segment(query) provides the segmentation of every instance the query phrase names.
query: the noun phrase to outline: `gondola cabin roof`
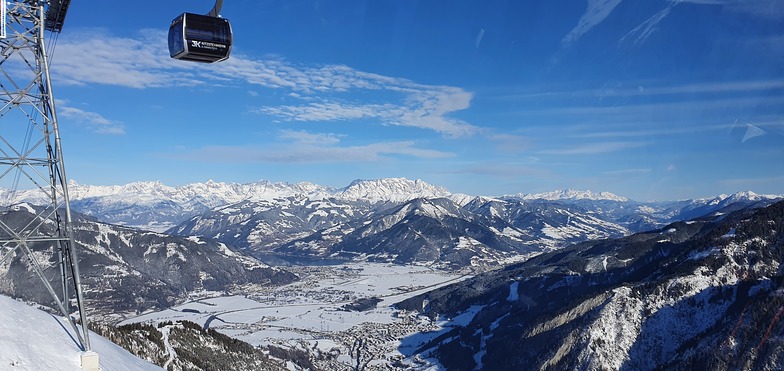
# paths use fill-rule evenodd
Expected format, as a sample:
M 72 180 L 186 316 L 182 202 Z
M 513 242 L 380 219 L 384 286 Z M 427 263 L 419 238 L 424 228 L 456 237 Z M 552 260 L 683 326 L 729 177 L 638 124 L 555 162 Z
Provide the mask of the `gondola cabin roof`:
M 44 26 L 46 30 L 58 33 L 62 31 L 63 23 L 70 4 L 70 0 L 51 0 L 46 12 Z
M 231 51 L 233 37 L 230 23 L 226 18 L 190 13 L 183 13 L 172 21 L 169 31 L 169 46 L 170 56 L 175 59 L 207 63 L 219 62 L 228 59 Z

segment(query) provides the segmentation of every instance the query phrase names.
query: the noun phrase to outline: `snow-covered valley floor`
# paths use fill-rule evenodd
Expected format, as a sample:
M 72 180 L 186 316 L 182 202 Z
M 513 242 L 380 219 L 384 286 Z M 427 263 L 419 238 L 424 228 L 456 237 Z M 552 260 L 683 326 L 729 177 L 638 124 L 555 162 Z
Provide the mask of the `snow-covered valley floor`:
M 166 310 L 149 313 L 125 320 L 119 324 L 140 322 L 157 323 L 168 321 L 188 320 L 219 331 L 254 345 L 272 345 L 303 350 L 311 353 L 324 355 L 321 366 L 327 369 L 341 369 L 356 363 L 356 352 L 352 353 L 359 345 L 364 346 L 360 359 L 381 367 L 394 362 L 403 362 L 414 368 L 427 368 L 431 366 L 428 362 L 409 354 L 418 343 L 426 341 L 440 333 L 449 326 L 448 322 L 436 322 L 391 307 L 394 303 L 441 286 L 462 280 L 468 276 L 421 267 L 371 263 L 352 263 L 333 266 L 302 266 L 287 268 L 300 276 L 301 280 L 292 284 L 275 288 L 247 288 L 239 295 L 226 296 L 215 293 L 195 293 L 191 301 Z M 374 308 L 366 310 L 347 310 L 350 305 L 358 306 L 369 301 L 361 299 L 377 299 L 378 303 Z

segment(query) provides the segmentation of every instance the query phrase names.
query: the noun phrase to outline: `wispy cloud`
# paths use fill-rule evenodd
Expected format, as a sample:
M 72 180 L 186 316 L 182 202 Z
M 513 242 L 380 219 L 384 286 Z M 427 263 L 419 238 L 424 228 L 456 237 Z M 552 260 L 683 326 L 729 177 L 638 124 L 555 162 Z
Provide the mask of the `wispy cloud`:
M 241 146 L 209 146 L 185 153 L 179 153 L 176 157 L 185 157 L 191 160 L 196 160 L 220 163 L 227 162 L 298 163 L 334 163 L 371 162 L 394 156 L 405 156 L 428 159 L 453 157 L 451 153 L 417 147 L 416 141 L 406 141 L 380 142 L 357 146 L 341 146 L 341 135 L 330 133 L 312 133 L 304 131 L 297 131 L 285 130 L 278 133 L 279 142 L 270 146 L 261 147 L 249 145 Z
M 748 122 L 745 133 L 742 139 L 742 142 L 745 142 L 753 138 L 765 135 L 767 134 L 767 132 L 759 127 L 749 123 Z
M 434 131 L 450 137 L 469 136 L 481 131 L 476 126 L 449 116 L 454 113 L 469 108 L 473 94 L 457 87 L 419 84 L 403 78 L 385 76 L 361 71 L 342 65 L 300 65 L 277 59 L 255 59 L 236 53 L 228 61 L 215 65 L 188 64 L 171 60 L 167 55 L 166 35 L 159 31 L 143 31 L 135 38 L 115 37 L 106 32 L 79 32 L 73 30 L 59 40 L 55 60 L 54 77 L 58 83 L 75 85 L 98 84 L 121 86 L 138 89 L 183 86 L 213 85 L 217 84 L 234 85 L 248 84 L 273 89 L 286 89 L 293 98 L 306 103 L 317 95 L 320 102 L 283 105 L 253 109 L 255 112 L 279 117 L 284 120 L 311 121 L 351 120 L 361 118 L 378 119 L 382 124 L 415 127 Z M 382 94 L 385 105 L 376 105 L 351 100 L 352 93 L 368 93 Z
M 712 112 L 724 109 L 754 109 L 776 107 L 784 103 L 784 96 L 771 96 L 767 97 L 744 97 L 717 99 L 702 99 L 633 104 L 607 105 L 579 106 L 555 107 L 536 110 L 527 110 L 521 113 L 528 115 L 539 115 L 569 117 L 600 117 L 607 121 L 611 119 L 617 121 L 639 122 L 639 117 L 646 117 L 650 119 L 672 118 L 678 116 L 684 116 L 700 112 Z
M 68 106 L 64 101 L 57 101 L 59 118 L 64 119 L 72 120 L 76 122 L 87 126 L 89 130 L 93 131 L 94 133 L 103 134 L 120 135 L 125 134 L 124 126 L 121 122 L 108 119 L 98 113 L 88 111 Z
M 586 33 L 606 19 L 612 11 L 622 0 L 588 0 L 588 5 L 586 11 L 579 20 L 577 25 L 563 38 L 562 43 L 564 45 L 568 45 L 576 41 Z
M 330 133 L 312 133 L 304 131 L 282 130 L 278 136 L 280 139 L 292 141 L 298 143 L 314 145 L 333 145 L 339 143 L 341 135 Z
M 398 107 L 391 105 L 359 105 L 343 104 L 336 102 L 321 103 L 312 103 L 305 105 L 296 105 L 265 107 L 259 107 L 251 110 L 255 113 L 266 114 L 283 118 L 295 121 L 327 121 L 346 120 L 379 117 L 385 115 L 383 112 L 387 112 Z
M 595 126 L 587 133 L 576 134 L 571 136 L 578 138 L 622 138 L 649 137 L 689 134 L 702 133 L 713 131 L 726 130 L 732 128 L 733 124 L 708 125 L 700 125 L 672 127 L 666 126 L 662 126 L 655 129 L 638 129 L 607 131 L 601 126 Z
M 674 5 L 670 5 L 652 16 L 629 32 L 618 41 L 623 43 L 631 39 L 633 44 L 639 44 L 643 42 L 656 30 L 659 23 L 669 15 Z
M 740 142 L 764 135 L 782 135 L 782 117 L 780 110 L 784 97 L 780 92 L 784 87 L 784 80 L 778 79 L 767 81 L 756 80 L 689 84 L 661 85 L 649 88 L 626 88 L 612 91 L 613 99 L 585 99 L 598 95 L 596 90 L 585 90 L 573 92 L 554 91 L 547 94 L 510 96 L 503 98 L 517 100 L 520 110 L 516 112 L 527 125 L 527 133 L 533 137 L 556 135 L 567 140 L 612 143 L 651 141 L 658 143 L 689 139 L 700 140 L 699 136 L 708 135 L 718 139 L 730 134 Z M 609 148 L 599 145 L 591 145 L 574 148 L 545 148 L 548 154 L 569 154 L 590 153 Z M 737 117 L 745 126 L 736 130 L 733 122 Z M 551 132 L 552 122 L 561 124 L 557 133 Z M 744 122 L 752 122 L 755 128 L 748 129 Z
M 300 121 L 325 121 L 348 120 L 372 118 L 378 119 L 382 124 L 415 127 L 432 130 L 447 136 L 454 137 L 470 136 L 481 132 L 480 128 L 458 119 L 447 117 L 451 113 L 469 108 L 472 95 L 459 88 L 449 87 L 434 87 L 415 84 L 406 80 L 398 79 L 395 84 L 384 87 L 375 87 L 370 89 L 384 89 L 392 93 L 405 92 L 405 98 L 397 103 L 371 104 L 348 103 L 333 101 L 312 102 L 307 104 L 264 107 L 254 108 L 253 112 L 276 116 L 285 120 Z M 376 86 L 369 82 L 366 86 Z
M 189 71 L 179 68 L 174 61 L 168 59 L 164 33 L 156 31 L 142 31 L 137 39 L 111 36 L 107 30 L 89 30 L 70 30 L 68 35 L 59 39 L 56 49 L 52 52 L 53 78 L 58 84 L 71 85 L 99 84 L 140 88 L 175 86 L 190 86 L 204 84 L 193 70 Z
M 665 95 L 686 94 L 709 93 L 736 93 L 759 92 L 780 89 L 784 88 L 784 80 L 778 79 L 776 80 L 758 80 L 736 81 L 679 85 L 673 86 L 669 86 L 649 87 L 639 86 L 635 89 L 622 92 L 626 95 Z
M 544 88 L 540 88 L 539 91 L 521 94 L 499 95 L 500 99 L 507 100 L 548 99 L 559 100 L 565 98 L 597 98 L 620 97 L 653 96 L 690 95 L 699 94 L 721 94 L 726 93 L 731 94 L 767 92 L 784 89 L 784 79 L 772 79 L 770 80 L 752 80 L 698 83 L 692 84 L 657 85 L 641 82 L 627 81 L 625 85 L 632 87 L 618 87 L 580 90 L 570 89 L 559 90 Z M 784 45 L 784 39 L 781 44 Z
M 543 154 L 562 155 L 588 155 L 615 152 L 642 147 L 649 145 L 649 142 L 637 141 L 631 141 L 629 142 L 611 142 L 589 143 L 583 144 L 568 148 L 543 150 L 539 152 Z
M 673 10 L 679 4 L 685 3 L 714 6 L 721 6 L 732 11 L 745 13 L 764 18 L 779 19 L 784 15 L 784 8 L 780 0 L 669 0 L 667 6 L 627 33 L 620 41 L 620 43 L 629 42 L 636 44 L 641 44 L 652 34 L 657 30 L 658 26 Z
M 485 33 L 485 31 L 484 29 L 480 29 L 475 40 L 475 48 L 479 48 L 480 45 Z

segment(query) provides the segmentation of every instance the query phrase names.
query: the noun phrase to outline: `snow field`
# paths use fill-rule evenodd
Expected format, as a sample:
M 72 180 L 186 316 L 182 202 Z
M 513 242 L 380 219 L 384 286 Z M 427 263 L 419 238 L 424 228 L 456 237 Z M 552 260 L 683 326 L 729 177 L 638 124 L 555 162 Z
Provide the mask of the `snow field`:
M 74 339 L 71 326 L 65 319 L 47 313 L 23 303 L 4 296 L 0 296 L 0 369 L 6 370 L 23 371 L 55 370 L 62 371 L 81 371 L 81 351 Z M 101 370 L 128 371 L 162 370 L 158 367 L 138 358 L 106 339 L 90 332 L 90 339 L 92 350 L 98 353 Z
M 289 285 L 231 296 L 221 296 L 194 300 L 166 310 L 146 314 L 123 321 L 119 324 L 140 322 L 155 323 L 169 321 L 188 320 L 217 330 L 254 345 L 300 346 L 303 341 L 325 353 L 336 348 L 342 353 L 337 361 L 348 362 L 348 348 L 357 337 L 366 336 L 377 359 L 403 358 L 399 349 L 402 338 L 423 328 L 435 330 L 454 323 L 444 321 L 437 325 L 402 315 L 390 305 L 434 288 L 458 281 L 467 277 L 419 266 L 403 266 L 375 263 L 353 263 L 336 266 L 309 267 L 292 267 L 302 279 Z M 381 300 L 375 308 L 361 312 L 344 310 L 343 306 L 364 298 L 377 298 Z M 455 321 L 466 323 L 475 315 L 479 308 L 473 308 Z M 439 331 L 431 334 L 435 337 Z

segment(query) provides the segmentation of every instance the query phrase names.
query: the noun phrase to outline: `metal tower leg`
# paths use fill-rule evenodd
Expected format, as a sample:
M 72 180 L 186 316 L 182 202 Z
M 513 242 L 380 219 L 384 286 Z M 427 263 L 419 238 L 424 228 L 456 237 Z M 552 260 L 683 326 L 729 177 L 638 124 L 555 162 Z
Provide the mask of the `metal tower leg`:
M 91 349 L 80 277 L 69 196 L 54 97 L 52 91 L 45 35 L 46 8 L 50 2 L 23 0 L 0 0 L 6 2 L 6 38 L 0 40 L 0 275 L 9 270 L 13 264 L 26 264 L 28 269 L 37 275 L 52 298 L 55 305 L 70 322 L 82 349 L 86 351 Z M 35 216 L 20 218 L 19 210 L 31 211 Z M 36 200 L 35 205 L 20 204 L 22 198 Z M 72 301 L 78 313 L 78 319 L 72 316 Z

